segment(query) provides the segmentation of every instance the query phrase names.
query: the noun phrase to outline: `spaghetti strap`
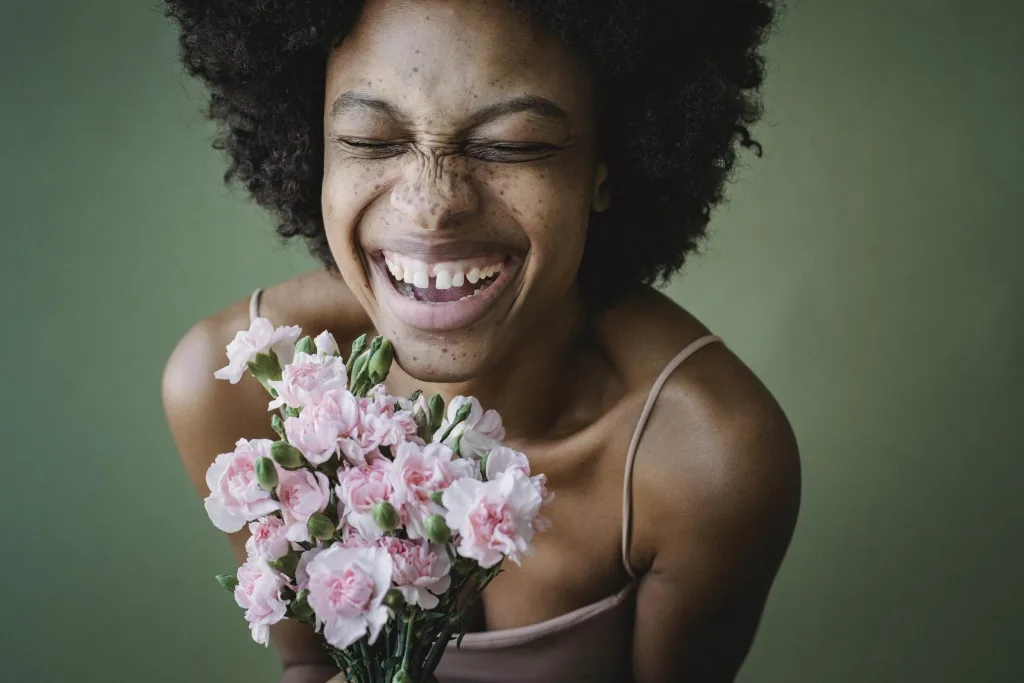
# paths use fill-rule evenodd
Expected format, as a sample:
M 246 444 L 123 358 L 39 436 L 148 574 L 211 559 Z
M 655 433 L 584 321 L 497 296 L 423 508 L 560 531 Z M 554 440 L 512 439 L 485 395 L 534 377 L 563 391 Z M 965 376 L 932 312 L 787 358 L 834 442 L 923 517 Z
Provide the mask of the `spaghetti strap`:
M 249 316 L 250 326 L 259 316 L 259 305 L 262 292 L 262 288 L 257 288 L 252 293 L 250 297 L 249 308 Z
M 723 339 L 716 335 L 710 334 L 701 337 L 690 343 L 669 361 L 656 380 L 650 391 L 638 421 L 628 448 L 623 483 L 622 534 L 622 558 L 625 569 L 631 578 L 637 577 L 630 563 L 629 558 L 632 524 L 632 487 L 633 471 L 637 450 L 642 434 L 660 391 L 672 372 L 688 358 L 701 348 L 716 341 L 724 343 Z

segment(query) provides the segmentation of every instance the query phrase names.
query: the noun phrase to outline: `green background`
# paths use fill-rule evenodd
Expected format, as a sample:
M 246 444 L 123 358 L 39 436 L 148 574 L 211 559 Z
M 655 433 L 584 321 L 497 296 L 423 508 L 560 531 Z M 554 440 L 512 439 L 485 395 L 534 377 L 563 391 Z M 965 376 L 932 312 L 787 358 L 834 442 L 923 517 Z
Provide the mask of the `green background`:
M 716 213 L 709 247 L 670 291 L 723 337 L 774 390 L 798 432 L 805 465 L 805 497 L 797 532 L 741 683 L 988 682 L 1021 680 L 1024 592 L 1020 584 L 1024 455 L 1021 431 L 1024 335 L 1021 213 L 1024 5 L 1018 0 L 793 1 L 771 46 L 766 121 L 756 131 L 767 152 L 763 161 L 749 155 L 726 208 Z M 3 409 L 0 678 L 20 683 L 73 681 L 275 681 L 275 658 L 251 642 L 240 611 L 211 578 L 233 565 L 226 541 L 210 525 L 177 460 L 159 404 L 160 374 L 173 345 L 191 324 L 250 293 L 312 267 L 300 248 L 278 246 L 268 218 L 221 184 L 222 158 L 208 146 L 213 129 L 201 118 L 202 93 L 176 65 L 176 34 L 150 2 L 4 2 L 0 22 L 0 182 Z

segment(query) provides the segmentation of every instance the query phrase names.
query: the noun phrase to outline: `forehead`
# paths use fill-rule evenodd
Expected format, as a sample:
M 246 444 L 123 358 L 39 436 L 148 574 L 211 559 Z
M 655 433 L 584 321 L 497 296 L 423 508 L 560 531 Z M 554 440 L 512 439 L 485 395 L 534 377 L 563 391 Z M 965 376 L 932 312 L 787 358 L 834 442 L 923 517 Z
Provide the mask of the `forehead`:
M 342 92 L 357 91 L 384 98 L 417 119 L 452 122 L 497 100 L 527 95 L 551 100 L 577 118 L 589 113 L 590 95 L 588 72 L 583 60 L 564 42 L 521 12 L 509 8 L 507 0 L 367 0 L 356 24 L 329 56 L 326 89 L 328 107 Z

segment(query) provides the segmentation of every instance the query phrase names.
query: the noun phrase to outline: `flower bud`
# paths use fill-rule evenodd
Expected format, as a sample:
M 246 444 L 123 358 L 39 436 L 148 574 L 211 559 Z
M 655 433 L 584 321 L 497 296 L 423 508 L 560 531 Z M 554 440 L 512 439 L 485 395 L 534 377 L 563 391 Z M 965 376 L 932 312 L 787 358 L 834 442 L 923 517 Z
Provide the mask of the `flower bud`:
M 372 511 L 372 517 L 379 527 L 385 532 L 392 531 L 398 527 L 400 523 L 399 513 L 393 505 L 386 501 L 380 501 L 373 506 Z
M 272 444 L 270 450 L 271 456 L 276 463 L 285 469 L 292 470 L 297 469 L 303 466 L 303 457 L 301 452 L 296 448 L 287 442 L 282 440 Z
M 411 403 L 415 403 L 416 401 L 423 392 L 423 389 L 416 389 L 413 393 L 409 395 L 408 399 Z
M 389 372 L 393 359 L 393 346 L 387 338 L 383 338 L 378 348 L 368 362 L 368 371 L 371 385 L 376 385 L 385 380 Z
M 367 345 L 366 336 L 367 335 L 363 334 L 353 341 L 349 357 L 349 361 L 351 361 L 360 355 L 365 349 Z
M 434 394 L 429 400 L 428 404 L 430 411 L 430 422 L 432 431 L 436 431 L 440 426 L 444 416 L 445 405 L 441 394 Z
M 383 604 L 393 609 L 400 609 L 406 605 L 405 599 L 402 593 L 397 589 L 391 588 L 393 589 L 388 590 L 383 599 Z
M 335 524 L 325 515 L 321 513 L 316 513 L 311 516 L 307 523 L 307 529 L 311 537 L 317 540 L 324 541 L 333 538 L 335 531 Z
M 401 669 L 396 673 L 391 682 L 392 683 L 412 683 L 412 679 L 410 677 L 407 673 L 405 669 Z
M 431 542 L 441 544 L 445 543 L 451 538 L 451 532 L 444 519 L 441 515 L 435 514 L 427 517 L 424 521 L 425 534 L 427 539 Z
M 432 493 L 431 492 L 430 497 L 433 502 L 438 505 L 443 505 L 443 497 L 444 491 L 436 491 Z
M 457 411 L 454 419 L 449 425 L 440 440 L 443 443 L 447 443 L 447 439 L 458 426 L 466 420 L 472 409 L 472 405 L 469 401 L 460 406 Z M 463 429 L 455 437 L 455 443 L 447 444 L 458 453 L 458 442 L 461 438 Z
M 276 413 L 272 416 L 271 421 L 272 427 L 277 434 L 282 438 L 285 438 L 285 431 L 283 419 L 281 418 L 280 414 Z
M 269 492 L 275 489 L 279 480 L 278 473 L 275 464 L 270 458 L 264 457 L 260 457 L 255 460 L 254 466 L 257 482 L 262 489 Z
M 413 419 L 417 429 L 417 435 L 428 443 L 430 442 L 433 432 L 431 428 L 429 416 L 423 412 L 421 408 L 416 408 L 413 413 Z
M 369 357 L 369 352 L 364 352 L 353 360 L 351 375 L 349 382 L 350 386 L 354 388 L 363 382 L 365 374 L 365 370 Z M 352 393 L 356 393 L 354 389 Z
M 309 335 L 301 339 L 296 345 L 295 349 L 296 353 L 303 353 L 311 355 L 315 355 L 317 351 L 316 345 L 314 341 Z
M 230 592 L 233 592 L 239 583 L 236 575 L 232 574 L 222 574 L 216 576 L 217 581 L 226 589 Z

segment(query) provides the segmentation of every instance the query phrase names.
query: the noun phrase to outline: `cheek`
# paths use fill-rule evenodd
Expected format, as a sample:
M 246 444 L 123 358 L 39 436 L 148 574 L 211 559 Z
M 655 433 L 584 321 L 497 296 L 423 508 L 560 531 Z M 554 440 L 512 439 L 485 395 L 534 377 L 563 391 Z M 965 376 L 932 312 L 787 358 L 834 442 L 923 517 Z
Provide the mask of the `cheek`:
M 329 164 L 325 169 L 321 192 L 321 208 L 328 242 L 336 261 L 341 265 L 342 261 L 354 258 L 355 231 L 368 207 L 375 202 L 388 182 L 385 170 L 378 165 L 358 164 Z
M 542 167 L 497 181 L 494 186 L 496 196 L 504 208 L 522 228 L 529 238 L 532 258 L 544 266 L 545 270 L 574 270 L 583 251 L 589 217 L 589 196 L 580 180 L 581 174 L 569 173 L 556 169 Z

